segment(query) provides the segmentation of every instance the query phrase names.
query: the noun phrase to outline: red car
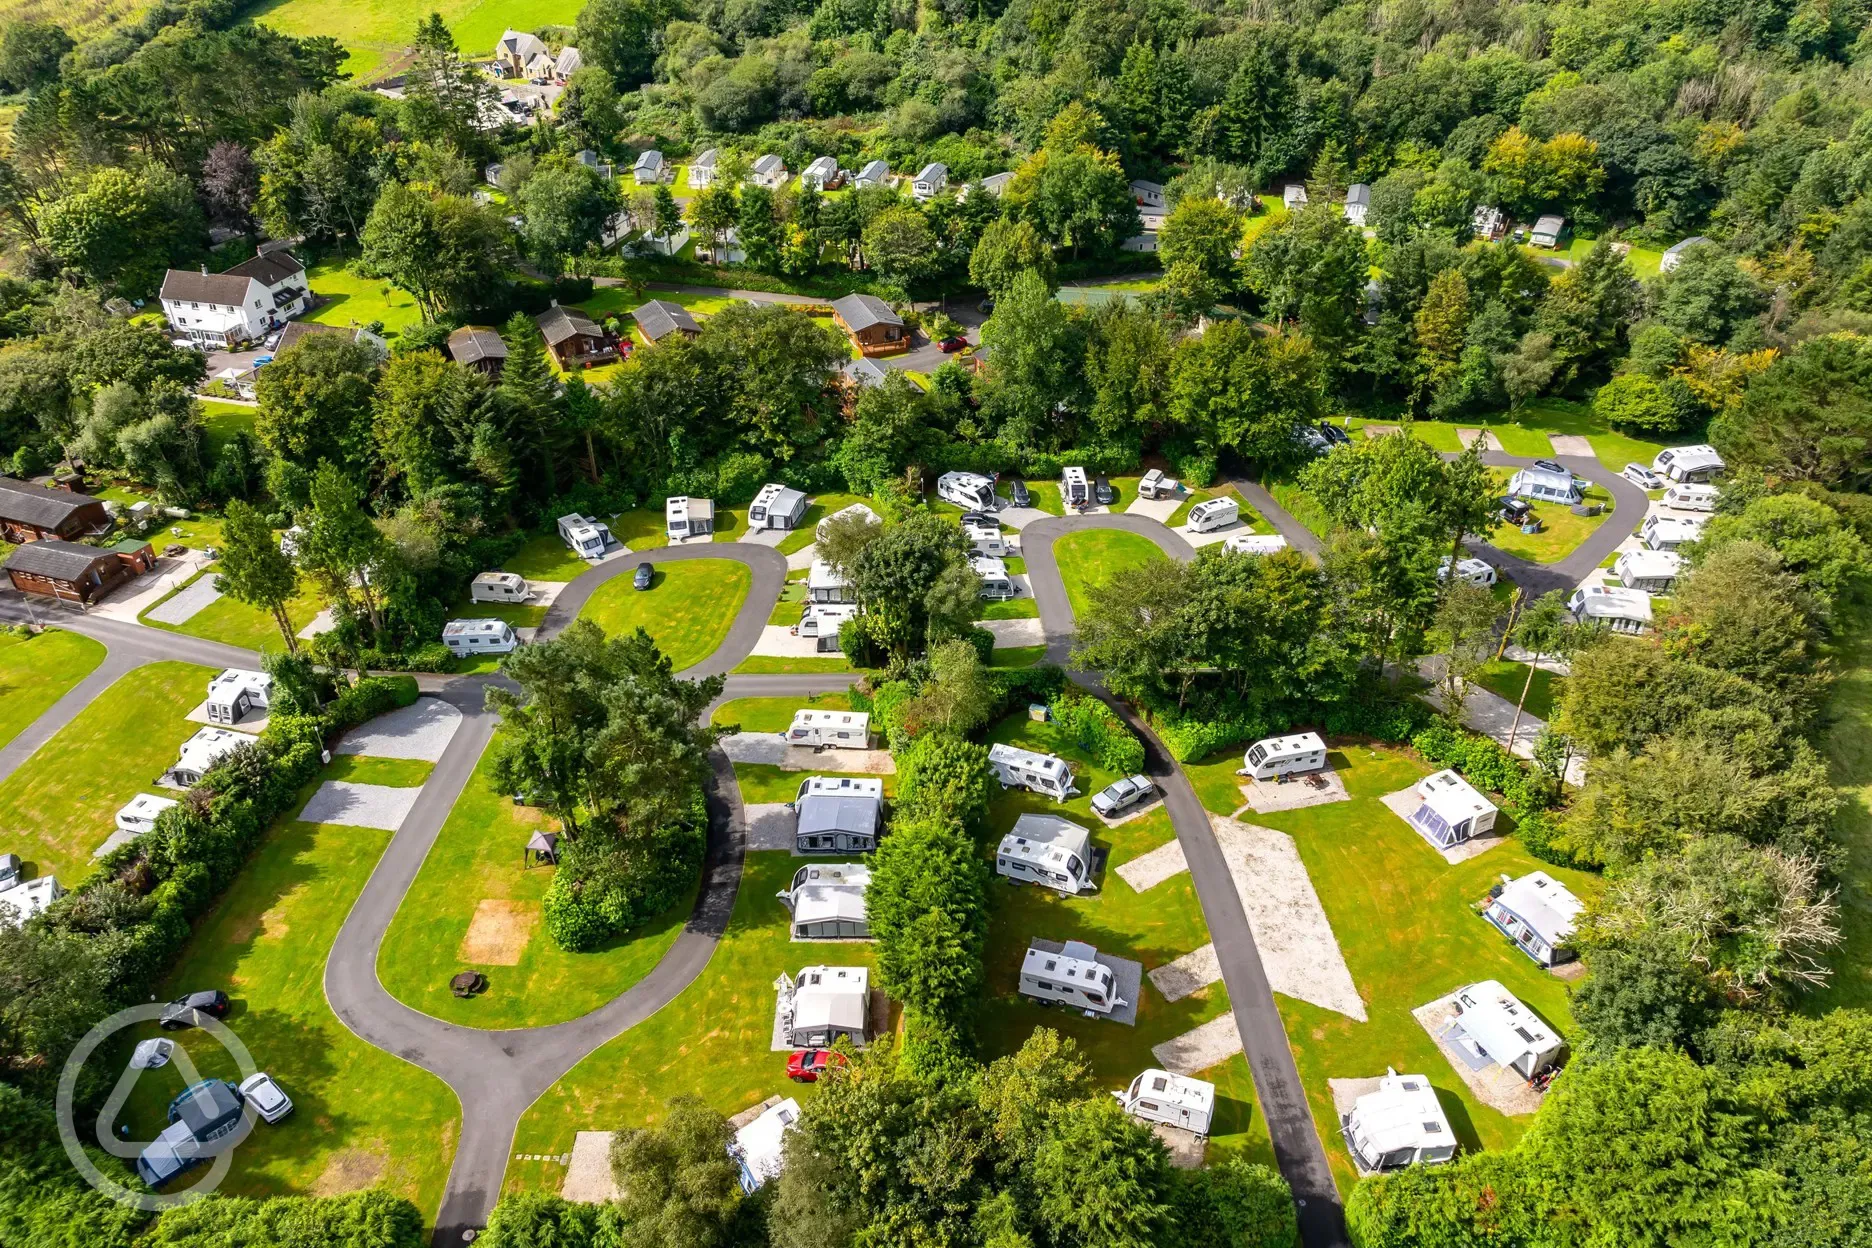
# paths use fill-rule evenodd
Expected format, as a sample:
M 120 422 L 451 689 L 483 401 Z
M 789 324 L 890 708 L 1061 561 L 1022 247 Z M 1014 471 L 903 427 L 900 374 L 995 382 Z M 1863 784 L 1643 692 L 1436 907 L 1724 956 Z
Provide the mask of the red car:
M 952 353 L 962 350 L 970 345 L 966 337 L 959 335 L 953 335 L 938 342 L 938 349 L 944 353 Z
M 787 1067 L 788 1078 L 795 1082 L 807 1083 L 816 1082 L 821 1075 L 835 1066 L 845 1066 L 848 1060 L 844 1054 L 822 1049 L 812 1050 L 794 1050 L 789 1057 Z

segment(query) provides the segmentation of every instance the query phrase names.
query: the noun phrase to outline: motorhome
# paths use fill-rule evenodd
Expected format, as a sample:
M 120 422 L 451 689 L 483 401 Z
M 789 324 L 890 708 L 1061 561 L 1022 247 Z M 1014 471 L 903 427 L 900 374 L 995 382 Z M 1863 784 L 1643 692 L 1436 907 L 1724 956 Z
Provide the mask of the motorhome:
M 1010 553 L 1010 547 L 999 525 L 991 522 L 963 525 L 964 534 L 970 545 L 972 554 L 1003 558 Z
M 1327 746 L 1317 733 L 1309 732 L 1258 740 L 1245 752 L 1243 768 L 1236 773 L 1260 781 L 1270 781 L 1287 774 L 1302 774 L 1324 769 L 1327 764 Z
M 1623 586 L 1656 594 L 1670 592 L 1680 574 L 1683 560 L 1681 555 L 1674 551 L 1642 549 L 1621 553 L 1614 566 L 1614 572 Z
M 1722 474 L 1727 466 L 1712 446 L 1704 444 L 1664 449 L 1655 458 L 1652 465 L 1653 471 L 1672 482 L 1707 482 Z
M 221 760 L 243 746 L 250 746 L 254 740 L 252 736 L 220 727 L 206 727 L 199 730 L 180 746 L 178 760 L 163 777 L 162 782 L 169 787 L 188 788 L 200 782 L 201 778 Z
M 797 869 L 789 889 L 777 894 L 791 915 L 793 940 L 833 940 L 870 939 L 865 899 L 871 875 L 869 867 L 861 863 L 811 863 Z
M 808 508 L 808 499 L 804 493 L 777 483 L 770 483 L 763 486 L 749 507 L 749 528 L 754 531 L 769 530 L 792 530 L 799 524 Z
M 830 748 L 865 749 L 870 748 L 869 713 L 829 710 L 801 709 L 796 712 L 787 733 L 788 745 L 825 749 Z
M 1058 756 L 1037 753 L 1002 743 L 990 745 L 989 761 L 1003 787 L 1021 787 L 1064 802 L 1077 793 L 1070 765 Z
M 1206 1081 L 1157 1069 L 1147 1069 L 1135 1078 L 1127 1090 L 1112 1092 L 1126 1114 L 1143 1121 L 1163 1124 L 1206 1136 L 1212 1123 L 1216 1092 L 1215 1085 Z
M 1239 521 L 1239 504 L 1234 498 L 1215 498 L 1199 503 L 1192 507 L 1188 515 L 1187 527 L 1193 533 L 1207 533 L 1232 526 Z
M 1452 1038 L 1459 1046 L 1533 1081 L 1559 1064 L 1565 1047 L 1561 1037 L 1497 981 L 1482 981 L 1459 991 L 1455 997 L 1458 1034 Z
M 1036 939 L 1031 942 L 1023 960 L 1019 981 L 1019 992 L 1043 1002 L 1065 1004 L 1097 1014 L 1106 1014 L 1129 1003 L 1117 995 L 1111 968 L 1099 962 L 1096 948 L 1082 942 L 1069 940 L 1062 944 Z
M 523 604 L 530 595 L 531 587 L 525 578 L 513 573 L 501 571 L 479 573 L 471 583 L 471 601 L 510 604 Z
M 1651 594 L 1640 589 L 1614 587 L 1603 585 L 1583 586 L 1575 590 L 1567 602 L 1568 609 L 1581 624 L 1597 623 L 1615 632 L 1634 635 L 1645 633 L 1650 629 L 1653 615 Z
M 1014 827 L 1000 842 L 996 858 L 996 873 L 1018 883 L 1037 883 L 1069 896 L 1093 889 L 1090 832 L 1084 827 L 1052 815 L 1025 812 L 1019 816 Z
M 509 653 L 519 645 L 519 639 L 510 625 L 498 619 L 481 618 L 451 620 L 446 623 L 441 639 L 452 655 L 460 657 Z
M 835 776 L 812 776 L 802 782 L 791 805 L 796 817 L 795 850 L 800 853 L 846 852 L 867 853 L 875 849 L 882 822 L 883 782 L 873 777 Z
M 226 669 L 209 682 L 204 708 L 209 723 L 228 725 L 237 724 L 252 711 L 265 711 L 268 707 L 273 678 L 264 672 L 245 669 Z
M 1667 488 L 1662 500 L 1665 505 L 1676 509 L 1700 512 L 1713 512 L 1721 491 L 1715 486 L 1697 483 L 1676 483 Z
M 995 493 L 993 479 L 980 474 L 960 471 L 944 473 L 938 478 L 936 490 L 939 498 L 968 511 L 995 511 L 999 505 Z
M 1288 548 L 1289 544 L 1284 536 L 1277 534 L 1266 535 L 1252 534 L 1239 534 L 1225 538 L 1222 545 L 1225 552 L 1232 554 L 1267 555 Z
M 1640 532 L 1643 544 L 1651 550 L 1675 551 L 1686 544 L 1699 540 L 1709 517 L 1700 515 L 1677 517 L 1654 514 L 1646 517 Z
M 714 500 L 684 496 L 666 497 L 666 537 L 673 543 L 714 533 Z
M 589 559 L 598 559 L 603 557 L 609 547 L 615 544 L 615 540 L 607 525 L 592 518 L 573 513 L 559 518 L 557 522 L 558 533 L 576 555 Z
M 1491 831 L 1496 821 L 1497 808 L 1453 770 L 1445 769 L 1423 779 L 1416 787 L 1417 805 L 1408 821 L 1438 849 L 1448 849 Z
M 1544 871 L 1534 871 L 1517 879 L 1507 880 L 1490 899 L 1482 915 L 1538 964 L 1547 968 L 1569 960 L 1575 955 L 1568 945 L 1584 903 L 1561 883 Z
M 1376 1089 L 1356 1099 L 1351 1110 L 1341 1117 L 1341 1133 L 1358 1167 L 1364 1173 L 1384 1172 L 1414 1165 L 1442 1164 L 1454 1158 L 1458 1144 L 1447 1117 L 1427 1076 L 1412 1074 L 1401 1075 L 1389 1068 Z
M 1084 511 L 1094 506 L 1089 480 L 1083 467 L 1067 467 L 1063 469 L 1060 485 L 1062 504 L 1069 509 Z
M 991 600 L 1005 600 L 1018 596 L 1020 588 L 1007 569 L 1003 559 L 979 555 L 969 557 L 970 565 L 980 581 L 980 597 Z

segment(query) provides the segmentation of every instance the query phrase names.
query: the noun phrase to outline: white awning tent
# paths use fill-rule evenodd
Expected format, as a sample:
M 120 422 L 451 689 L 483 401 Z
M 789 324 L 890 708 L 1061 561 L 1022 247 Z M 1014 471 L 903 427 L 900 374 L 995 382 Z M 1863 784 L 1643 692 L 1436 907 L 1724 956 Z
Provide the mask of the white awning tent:
M 1583 901 L 1545 871 L 1535 871 L 1507 883 L 1485 908 L 1484 916 L 1540 965 L 1551 966 L 1566 959 L 1565 946 L 1572 935 L 1578 918 L 1583 909 Z
M 1458 1147 L 1453 1131 L 1428 1077 L 1414 1074 L 1400 1075 L 1389 1069 L 1376 1090 L 1359 1097 L 1341 1122 L 1343 1136 L 1358 1166 L 1366 1172 L 1393 1170 L 1416 1164 L 1438 1164 L 1452 1159 Z
M 1481 1053 L 1499 1065 L 1531 1080 L 1557 1065 L 1564 1050 L 1564 1040 L 1497 981 L 1489 980 L 1471 985 L 1455 994 L 1460 1029 Z

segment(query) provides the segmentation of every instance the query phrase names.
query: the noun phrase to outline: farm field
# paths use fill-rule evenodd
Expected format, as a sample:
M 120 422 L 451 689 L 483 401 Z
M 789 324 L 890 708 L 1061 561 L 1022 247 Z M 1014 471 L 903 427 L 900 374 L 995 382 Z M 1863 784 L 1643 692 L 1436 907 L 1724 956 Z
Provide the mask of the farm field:
M 105 646 L 87 637 L 60 629 L 49 629 L 32 637 L 9 632 L 0 634 L 0 747 L 10 742 L 105 660 Z
M 385 0 L 268 0 L 253 12 L 254 20 L 289 34 L 302 36 L 333 35 L 351 54 L 341 69 L 360 82 L 384 68 L 410 47 L 420 11 Z M 441 14 L 467 58 L 487 59 L 503 30 L 510 26 L 527 32 L 552 24 L 571 26 L 581 6 L 574 0 L 523 0 L 496 6 L 473 0 L 442 0 L 432 7 Z
M 599 625 L 611 637 L 623 637 L 640 627 L 648 632 L 678 672 L 713 654 L 728 634 L 752 581 L 747 566 L 733 560 L 705 559 L 656 565 L 650 589 L 635 590 L 631 576 L 619 575 L 597 587 L 580 615 Z

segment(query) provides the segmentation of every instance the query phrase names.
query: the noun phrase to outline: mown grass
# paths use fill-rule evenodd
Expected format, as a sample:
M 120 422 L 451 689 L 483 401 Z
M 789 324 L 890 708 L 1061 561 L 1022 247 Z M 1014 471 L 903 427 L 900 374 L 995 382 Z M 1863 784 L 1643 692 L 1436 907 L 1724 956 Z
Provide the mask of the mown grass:
M 855 669 L 843 655 L 825 654 L 808 656 L 787 656 L 753 655 L 745 659 L 732 670 L 737 674 L 797 674 L 843 672 L 857 673 L 864 669 Z
M 170 624 L 149 618 L 149 612 L 198 580 L 218 574 L 218 565 L 211 566 L 190 578 L 139 614 L 138 621 L 146 626 L 249 649 L 285 650 L 286 642 L 271 612 L 251 606 L 225 594 L 180 624 Z M 309 577 L 301 576 L 297 595 L 287 603 L 287 612 L 295 634 L 313 620 L 325 604 Z
M 102 663 L 107 651 L 103 645 L 87 637 L 57 628 L 30 636 L 8 632 L 0 633 L 0 747 L 10 742 Z
M 1542 532 L 1527 535 L 1511 525 L 1500 525 L 1489 535 L 1490 544 L 1510 555 L 1535 563 L 1553 563 L 1565 558 L 1592 534 L 1611 514 L 1615 500 L 1604 487 L 1581 481 L 1583 502 L 1600 504 L 1602 509 L 1596 516 L 1575 515 L 1567 504 L 1552 502 L 1532 502 L 1533 513 L 1542 523 Z M 1505 487 L 1514 470 L 1491 468 L 1490 473 L 1499 486 Z
M 555 530 L 529 537 L 516 553 L 503 561 L 499 570 L 515 573 L 530 581 L 569 582 L 593 566 L 570 549 Z
M 1091 589 L 1144 564 L 1164 558 L 1163 552 L 1149 539 L 1121 530 L 1094 529 L 1070 533 L 1055 541 L 1054 552 L 1075 618 L 1083 618 L 1089 607 L 1089 593 Z
M 306 276 L 311 291 L 322 300 L 319 306 L 299 319 L 321 324 L 349 328 L 382 322 L 383 336 L 393 342 L 401 331 L 422 322 L 421 312 L 414 297 L 382 278 L 366 278 L 351 270 L 343 258 L 330 255 L 308 268 Z M 355 29 L 344 24 L 295 33 L 322 34 Z M 289 0 L 284 7 L 324 5 L 330 0 Z M 364 7 L 375 0 L 341 0 L 337 7 Z M 398 11 L 413 36 L 414 17 L 405 10 Z M 496 30 L 487 40 L 490 52 L 500 32 Z M 272 11 L 263 10 L 259 16 L 270 17 Z
M 752 577 L 746 565 L 731 560 L 705 559 L 656 565 L 650 589 L 636 590 L 631 577 L 617 576 L 598 587 L 581 612 L 581 617 L 593 620 L 611 637 L 626 636 L 639 627 L 647 631 L 678 672 L 710 656 L 723 643 L 749 590 Z
M 1019 647 L 998 647 L 993 651 L 989 666 L 997 668 L 1016 668 L 1032 666 L 1040 662 L 1047 650 L 1044 645 Z
M 739 731 L 779 733 L 789 729 L 796 711 L 801 709 L 848 710 L 852 708 L 850 694 L 843 692 L 832 692 L 798 697 L 757 697 L 736 699 L 725 703 L 716 709 L 711 719 L 712 724 L 718 727 L 738 725 Z
M 1564 679 L 1543 668 L 1534 670 L 1532 685 L 1527 684 L 1530 664 L 1509 660 L 1496 660 L 1489 663 L 1477 677 L 1477 682 L 1494 693 L 1512 703 L 1519 703 L 1525 687 L 1527 696 L 1523 711 L 1544 721 L 1552 719 L 1553 705 L 1564 685 Z
M 232 440 L 237 433 L 252 433 L 258 409 L 254 406 L 200 399 L 206 446 L 206 457 L 211 463 L 217 457 L 222 447 Z
M 785 556 L 796 553 L 815 543 L 817 526 L 824 519 L 854 504 L 871 504 L 866 496 L 844 493 L 827 493 L 814 498 L 796 529 L 778 545 L 777 551 Z

